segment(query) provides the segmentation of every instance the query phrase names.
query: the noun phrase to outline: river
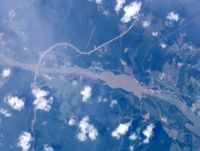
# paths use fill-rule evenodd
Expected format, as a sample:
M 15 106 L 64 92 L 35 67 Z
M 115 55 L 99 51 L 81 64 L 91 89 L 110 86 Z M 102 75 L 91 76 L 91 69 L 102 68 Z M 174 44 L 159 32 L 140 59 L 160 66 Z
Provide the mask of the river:
M 149 96 L 157 98 L 162 101 L 168 102 L 170 104 L 176 107 L 189 121 L 193 123 L 193 125 L 186 123 L 186 127 L 191 131 L 197 135 L 200 136 L 200 118 L 195 115 L 190 111 L 189 107 L 177 98 L 163 94 L 160 92 L 154 91 L 144 86 L 143 86 L 132 76 L 127 75 L 123 74 L 119 74 L 117 75 L 110 71 L 94 72 L 88 69 L 81 68 L 77 67 L 66 67 L 54 68 L 40 67 L 40 72 L 47 73 L 68 74 L 74 74 L 83 76 L 88 77 L 94 80 L 100 80 L 110 87 L 114 89 L 122 89 L 130 93 L 132 93 L 140 99 L 144 96 Z M 17 61 L 2 54 L 0 54 L 0 60 L 6 64 L 14 67 L 18 67 L 35 73 L 37 69 L 38 65 L 39 64 L 28 64 Z

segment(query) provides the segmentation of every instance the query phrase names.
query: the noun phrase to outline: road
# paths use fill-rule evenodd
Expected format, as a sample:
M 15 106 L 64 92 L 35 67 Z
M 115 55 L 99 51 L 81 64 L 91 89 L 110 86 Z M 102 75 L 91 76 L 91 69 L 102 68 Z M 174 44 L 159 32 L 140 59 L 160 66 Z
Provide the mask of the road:
M 38 63 L 36 70 L 35 69 L 34 81 L 36 80 L 37 76 L 40 66 L 41 63 L 43 59 L 47 54 L 55 49 L 55 48 L 60 47 L 66 47 L 66 48 L 68 47 L 72 49 L 77 53 L 81 55 L 89 55 L 101 49 L 110 44 L 126 35 L 134 26 L 137 20 L 134 20 L 133 22 L 128 29 L 121 33 L 115 37 L 109 40 L 93 49 L 88 51 L 83 51 L 81 50 L 75 46 L 69 43 L 65 42 L 58 43 L 52 46 L 43 52 L 40 57 Z

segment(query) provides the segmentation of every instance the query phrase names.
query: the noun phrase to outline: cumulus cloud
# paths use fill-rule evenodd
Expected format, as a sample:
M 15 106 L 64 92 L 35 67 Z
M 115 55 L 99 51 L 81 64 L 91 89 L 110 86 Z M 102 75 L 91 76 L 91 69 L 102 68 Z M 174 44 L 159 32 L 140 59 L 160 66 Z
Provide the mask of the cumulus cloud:
M 1 108 L 0 109 L 0 114 L 4 115 L 6 117 L 10 117 L 11 115 L 11 114 L 8 110 Z
M 125 13 L 123 17 L 121 18 L 121 22 L 125 23 L 129 23 L 132 19 L 136 19 L 141 8 L 142 4 L 141 2 L 135 1 L 130 4 L 124 7 L 124 11 Z
M 134 151 L 134 146 L 132 144 L 129 148 L 130 151 Z
M 85 86 L 84 88 L 80 93 L 82 96 L 82 100 L 83 102 L 87 102 L 90 97 L 91 97 L 92 93 L 92 88 L 89 86 Z
M 147 144 L 148 142 L 149 144 L 150 138 L 152 135 L 154 127 L 155 127 L 154 124 L 150 123 L 143 132 L 143 135 L 146 137 L 143 142 L 143 143 Z
M 33 139 L 31 135 L 31 133 L 27 132 L 23 132 L 19 137 L 19 139 L 17 145 L 19 147 L 23 150 L 21 151 L 28 151 L 29 150 L 31 146 L 31 142 Z
M 129 137 L 130 140 L 134 141 L 138 138 L 137 137 L 136 133 L 132 133 Z
M 9 77 L 11 74 L 11 70 L 6 68 L 5 70 L 4 68 L 1 74 L 2 77 L 5 78 Z
M 76 125 L 76 120 L 74 118 L 70 118 L 68 122 L 68 125 L 71 126 Z
M 23 99 L 18 98 L 17 96 L 9 96 L 11 95 L 7 96 L 4 100 L 11 108 L 15 110 L 20 111 L 24 108 L 25 103 L 24 103 Z
M 50 146 L 46 144 L 45 144 L 42 151 L 54 151 L 54 149 Z
M 50 111 L 52 103 L 53 103 L 53 99 L 51 96 L 49 99 L 45 98 L 49 93 L 50 92 L 40 89 L 33 89 L 32 92 L 35 98 L 34 102 L 33 100 L 33 105 L 34 105 L 36 110 L 39 110 L 46 111 L 46 112 Z
M 98 136 L 98 132 L 96 128 L 95 129 L 94 125 L 90 124 L 89 122 L 89 118 L 90 117 L 86 116 L 84 117 L 83 117 L 79 124 L 79 132 L 77 136 L 77 138 L 81 141 L 86 141 L 88 138 L 93 141 L 96 140 L 97 136 Z
M 117 104 L 117 100 L 111 100 L 111 102 L 110 107 L 113 108 L 115 104 L 116 106 L 118 103 Z
M 171 21 L 177 21 L 175 22 L 179 21 L 179 15 L 176 13 L 172 11 L 173 12 L 169 12 L 166 17 L 166 19 L 170 20 Z
M 149 27 L 151 23 L 149 22 L 151 21 L 143 21 L 142 24 L 143 28 L 145 28 Z
M 38 98 L 34 100 L 33 104 L 35 105 L 35 109 L 37 110 L 41 110 L 44 111 L 49 112 L 51 108 L 51 104 L 53 103 L 53 98 L 48 99 L 44 98 Z
M 179 15 L 176 13 L 172 11 L 173 12 L 169 12 L 166 17 L 165 25 L 171 27 L 169 26 L 173 26 L 174 23 L 179 21 L 180 19 Z
M 160 43 L 161 48 L 163 48 L 163 49 L 167 47 L 167 45 L 166 44 L 162 42 L 163 43 Z
M 131 124 L 131 122 L 127 122 L 129 123 L 125 123 L 121 124 L 121 122 L 118 127 L 112 132 L 111 136 L 117 138 L 115 139 L 120 139 L 121 136 L 126 134 L 128 131 Z
M 102 2 L 102 0 L 96 0 L 96 4 L 101 4 Z
M 152 36 L 155 37 L 159 36 L 158 35 L 158 32 L 152 32 Z
M 119 11 L 123 8 L 123 6 L 126 2 L 126 0 L 116 0 L 115 10 L 118 15 Z
M 40 98 L 45 97 L 49 94 L 49 92 L 41 89 L 34 89 L 33 88 L 32 93 L 36 98 Z

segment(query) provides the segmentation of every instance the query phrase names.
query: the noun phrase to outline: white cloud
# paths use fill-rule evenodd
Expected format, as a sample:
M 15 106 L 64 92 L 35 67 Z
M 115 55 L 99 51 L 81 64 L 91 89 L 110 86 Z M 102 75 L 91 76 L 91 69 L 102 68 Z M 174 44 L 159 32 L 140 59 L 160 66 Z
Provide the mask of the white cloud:
M 31 135 L 32 134 L 28 132 L 24 132 L 19 136 L 19 140 L 17 146 L 21 148 L 22 150 L 23 151 L 28 151 L 29 150 L 31 146 L 31 142 L 33 139 Z
M 115 10 L 117 14 L 118 14 L 120 10 L 121 10 L 123 6 L 126 2 L 126 0 L 116 0 Z
M 54 151 L 54 149 L 50 146 L 46 144 L 45 144 L 42 151 Z
M 179 15 L 176 13 L 172 11 L 173 12 L 169 12 L 166 17 L 165 25 L 169 27 L 172 26 L 173 26 L 174 23 L 179 21 L 180 19 Z M 182 21 L 183 21 L 183 20 L 182 19 Z
M 2 108 L 0 108 L 0 114 L 4 115 L 6 117 L 10 117 L 11 115 L 11 113 L 9 111 Z
M 175 22 L 179 21 L 179 15 L 176 13 L 172 11 L 173 12 L 169 12 L 166 17 L 166 19 L 170 20 L 171 21 L 177 21 Z
M 142 24 L 143 28 L 145 28 L 149 27 L 151 23 L 148 21 L 143 21 Z
M 134 151 L 134 146 L 132 144 L 129 148 L 130 151 Z
M 38 98 L 34 100 L 33 104 L 35 105 L 35 109 L 37 110 L 41 110 L 44 111 L 49 112 L 51 108 L 51 104 L 53 103 L 53 98 L 47 99 L 43 97 L 42 98 Z
M 152 36 L 155 37 L 159 36 L 158 35 L 158 32 L 152 32 Z
M 96 0 L 96 4 L 101 4 L 102 2 L 102 0 Z
M 83 117 L 79 124 L 79 132 L 77 136 L 77 138 L 81 141 L 86 141 L 88 138 L 93 141 L 96 140 L 97 136 L 98 136 L 98 132 L 96 128 L 95 129 L 94 125 L 90 124 L 89 122 L 89 118 L 90 117 L 86 116 L 84 117 Z
M 76 120 L 74 118 L 70 118 L 68 122 L 68 125 L 71 126 L 76 125 Z
M 107 98 L 103 98 L 100 96 L 99 95 L 97 103 L 98 102 L 99 103 L 104 102 L 105 103 L 109 100 Z
M 92 93 L 92 88 L 89 86 L 85 86 L 84 88 L 80 93 L 82 96 L 82 100 L 83 102 L 87 102 L 90 97 L 91 97 Z
M 130 140 L 134 141 L 138 138 L 137 137 L 136 133 L 132 133 L 129 137 Z
M 164 43 L 160 43 L 161 48 L 163 48 L 163 49 L 167 47 L 168 46 Z
M 16 11 L 12 9 L 10 10 L 9 11 L 9 16 L 10 20 L 14 19 L 16 16 Z
M 34 105 L 36 110 L 40 110 L 48 112 L 49 111 L 50 111 L 52 103 L 53 103 L 53 98 L 51 97 L 48 99 L 44 98 L 49 94 L 49 92 L 41 89 L 33 89 L 32 92 L 36 99 L 33 101 L 33 105 Z
M 3 69 L 2 73 L 1 74 L 2 77 L 5 78 L 9 77 L 11 74 L 11 70 L 9 69 Z
M 128 131 L 131 124 L 131 122 L 126 123 L 122 124 L 120 122 L 119 126 L 112 132 L 111 136 L 112 134 L 112 137 L 115 137 L 116 139 L 120 139 L 121 136 L 126 134 Z
M 143 142 L 143 143 L 147 144 L 145 143 L 149 143 L 151 135 L 152 135 L 154 127 L 155 127 L 154 124 L 150 123 L 147 127 L 143 132 L 143 135 L 146 137 Z
M 32 93 L 36 98 L 40 98 L 45 97 L 49 94 L 49 92 L 41 89 L 34 89 L 33 88 Z
M 113 106 L 118 104 L 117 101 L 117 100 L 112 100 L 110 106 L 111 108 L 115 107 Z
M 23 99 L 18 98 L 17 96 L 9 96 L 11 95 L 7 96 L 4 100 L 11 108 L 15 110 L 20 111 L 24 108 L 25 103 L 24 103 Z
M 124 7 L 124 11 L 125 13 L 123 17 L 121 18 L 121 22 L 125 23 L 129 23 L 132 19 L 136 19 L 139 12 L 141 8 L 142 4 L 141 2 L 136 1 L 134 2 L 133 2 L 130 4 Z

